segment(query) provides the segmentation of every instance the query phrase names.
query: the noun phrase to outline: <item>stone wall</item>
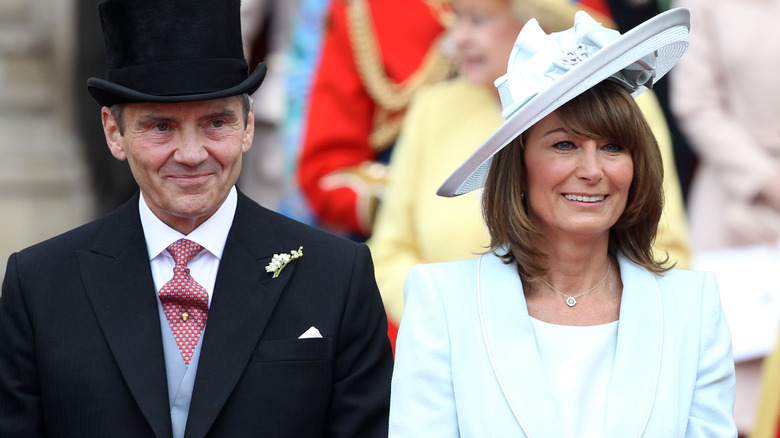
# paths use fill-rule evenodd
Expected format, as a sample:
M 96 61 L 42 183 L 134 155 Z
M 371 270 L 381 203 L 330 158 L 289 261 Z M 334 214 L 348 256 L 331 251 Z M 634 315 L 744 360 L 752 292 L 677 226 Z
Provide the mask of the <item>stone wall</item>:
M 93 197 L 90 191 L 83 155 L 74 127 L 72 86 L 75 39 L 73 0 L 0 0 L 0 276 L 4 273 L 7 257 L 13 252 L 74 227 L 94 217 Z

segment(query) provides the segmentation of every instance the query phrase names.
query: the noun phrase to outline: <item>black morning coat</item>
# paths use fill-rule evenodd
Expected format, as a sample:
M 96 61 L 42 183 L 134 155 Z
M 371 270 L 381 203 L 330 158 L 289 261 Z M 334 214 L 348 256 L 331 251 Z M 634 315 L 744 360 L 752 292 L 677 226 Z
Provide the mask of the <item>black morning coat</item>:
M 383 306 L 375 283 L 371 257 L 367 247 L 317 230 L 265 209 L 239 192 L 237 209 L 220 265 L 205 331 L 185 436 L 189 438 L 214 437 L 386 437 L 392 358 Z M 158 305 L 139 213 L 137 195 L 113 213 L 81 227 L 10 256 L 0 298 L 0 438 L 62 437 L 167 438 L 172 434 Z M 277 279 L 264 270 L 274 254 L 295 251 L 302 245 L 304 255 L 284 268 Z M 324 337 L 317 339 L 297 339 L 313 325 Z

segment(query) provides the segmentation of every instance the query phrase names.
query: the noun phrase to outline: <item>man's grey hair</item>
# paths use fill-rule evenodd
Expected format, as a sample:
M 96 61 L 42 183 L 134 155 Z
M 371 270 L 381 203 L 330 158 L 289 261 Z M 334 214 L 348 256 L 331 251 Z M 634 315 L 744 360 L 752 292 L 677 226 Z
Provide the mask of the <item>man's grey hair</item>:
M 124 111 L 124 103 L 118 103 L 109 107 L 110 112 L 116 121 L 120 134 L 124 135 L 125 128 Z M 241 103 L 245 127 L 247 126 L 249 114 L 252 108 L 253 102 L 248 93 L 237 95 Z

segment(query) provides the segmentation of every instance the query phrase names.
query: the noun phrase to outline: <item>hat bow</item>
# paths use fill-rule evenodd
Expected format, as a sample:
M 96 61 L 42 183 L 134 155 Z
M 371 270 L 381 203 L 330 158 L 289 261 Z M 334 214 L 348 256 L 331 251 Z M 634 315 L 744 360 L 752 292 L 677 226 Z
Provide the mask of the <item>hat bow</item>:
M 495 85 L 498 89 L 502 105 L 502 116 L 507 119 L 532 98 L 549 87 L 562 76 L 573 69 L 621 36 L 618 31 L 605 28 L 585 12 L 579 11 L 575 16 L 575 23 L 573 27 L 564 31 L 546 34 L 536 19 L 531 19 L 522 29 L 516 40 L 508 62 L 507 73 L 496 80 Z M 619 82 L 633 93 L 643 87 L 651 88 L 656 75 L 656 53 L 651 53 L 610 76 L 609 79 Z

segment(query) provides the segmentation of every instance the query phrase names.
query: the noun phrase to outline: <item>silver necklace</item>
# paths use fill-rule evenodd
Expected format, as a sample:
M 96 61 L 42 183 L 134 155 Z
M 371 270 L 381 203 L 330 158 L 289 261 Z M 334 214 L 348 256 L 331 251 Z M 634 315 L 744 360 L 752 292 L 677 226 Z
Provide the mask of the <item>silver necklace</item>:
M 566 298 L 565 302 L 568 306 L 572 307 L 577 304 L 576 298 L 583 296 L 594 290 L 598 287 L 608 278 L 611 268 L 611 264 L 612 263 L 608 262 L 608 268 L 607 272 L 603 278 L 591 288 L 585 292 L 581 293 L 577 295 L 571 296 L 558 290 L 549 283 L 543 279 L 541 279 L 547 286 L 557 293 Z

